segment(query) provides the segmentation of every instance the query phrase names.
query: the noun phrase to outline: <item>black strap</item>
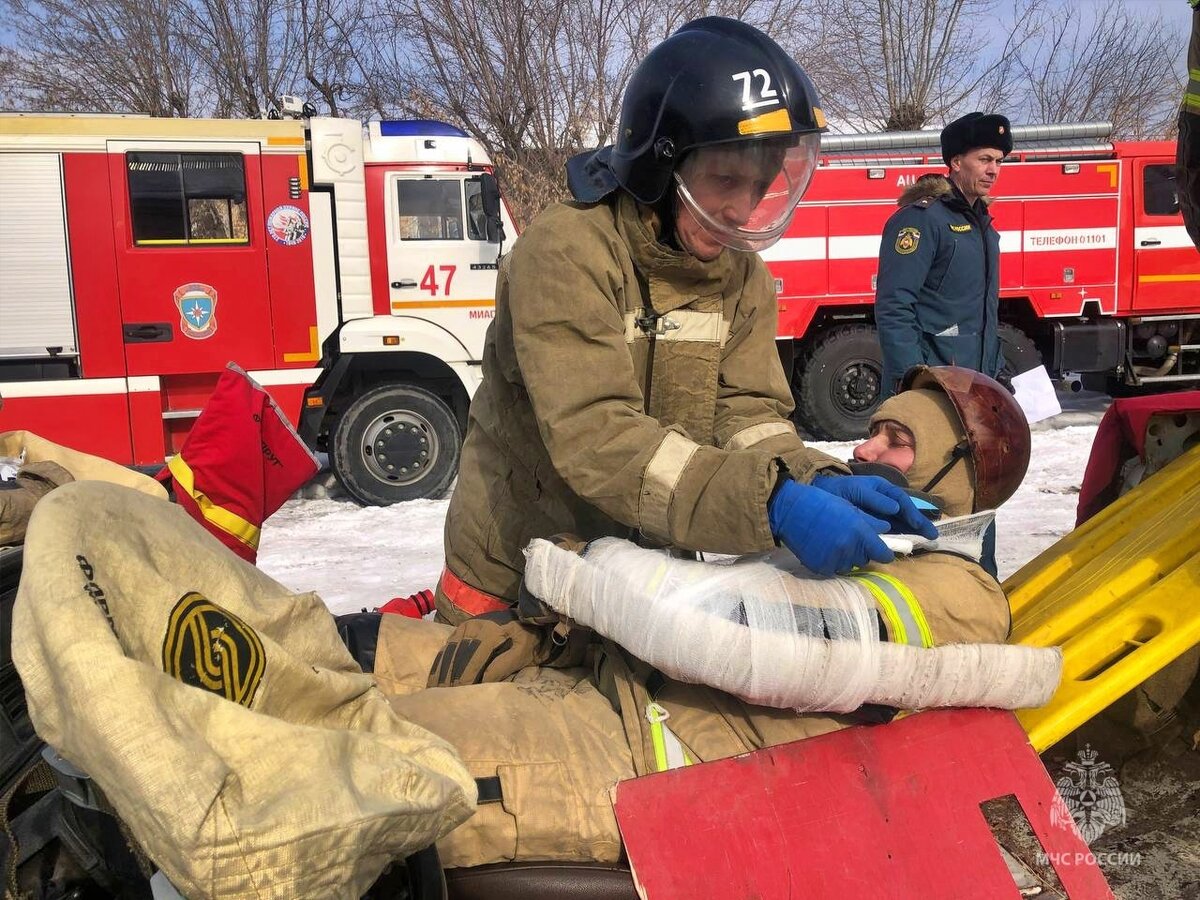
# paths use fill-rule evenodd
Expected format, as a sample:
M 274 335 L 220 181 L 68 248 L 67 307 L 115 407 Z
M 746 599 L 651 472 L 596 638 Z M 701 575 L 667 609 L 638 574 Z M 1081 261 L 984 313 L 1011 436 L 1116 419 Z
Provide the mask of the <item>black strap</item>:
M 932 478 L 920 491 L 928 492 L 942 480 L 959 460 L 969 457 L 970 453 L 970 448 L 968 443 L 964 440 L 957 444 L 951 453 L 951 458 Z
M 478 794 L 478 804 L 498 803 L 502 801 L 502 790 L 500 778 L 497 776 L 475 778 Z

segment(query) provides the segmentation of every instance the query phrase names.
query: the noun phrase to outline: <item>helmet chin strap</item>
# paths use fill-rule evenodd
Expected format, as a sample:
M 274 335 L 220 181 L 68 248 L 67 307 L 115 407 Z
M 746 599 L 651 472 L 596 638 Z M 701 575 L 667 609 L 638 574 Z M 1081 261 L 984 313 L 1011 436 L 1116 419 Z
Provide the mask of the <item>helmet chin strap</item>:
M 964 439 L 957 444 L 951 452 L 951 458 L 930 480 L 921 490 L 924 492 L 930 492 L 949 472 L 959 461 L 967 458 L 970 454 L 970 448 L 968 442 Z

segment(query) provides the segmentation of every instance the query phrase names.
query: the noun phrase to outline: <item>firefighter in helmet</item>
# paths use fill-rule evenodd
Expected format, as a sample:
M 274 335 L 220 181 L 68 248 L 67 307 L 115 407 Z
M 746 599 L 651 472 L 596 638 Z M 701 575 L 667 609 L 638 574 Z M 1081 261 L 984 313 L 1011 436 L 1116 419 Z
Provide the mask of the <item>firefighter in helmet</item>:
M 1002 360 L 998 333 L 999 237 L 988 211 L 988 197 L 999 174 L 1002 159 L 1012 151 L 1011 124 L 1004 116 L 973 112 L 950 123 L 941 133 L 942 157 L 949 170 L 947 177 L 923 178 L 900 197 L 901 208 L 886 223 L 881 240 L 875 311 L 883 362 L 881 393 L 886 398 L 895 392 L 905 372 L 913 365 L 955 365 L 971 368 L 993 377 L 999 374 Z
M 571 159 L 566 168 L 574 200 L 547 208 L 526 229 L 498 271 L 496 315 L 486 338 L 482 384 L 475 396 L 445 530 L 446 567 L 435 595 L 440 617 L 451 622 L 507 607 L 517 600 L 529 540 L 569 531 L 587 539 L 609 535 L 692 551 L 748 554 L 783 542 L 812 570 L 826 574 L 893 557 L 878 535 L 888 530 L 933 532 L 904 492 L 881 479 L 851 476 L 840 462 L 804 446 L 790 420 L 792 397 L 775 349 L 777 315 L 772 277 L 757 253 L 782 236 L 817 164 L 824 119 L 808 76 L 770 37 L 739 21 L 711 16 L 686 24 L 654 49 L 630 77 L 615 144 Z

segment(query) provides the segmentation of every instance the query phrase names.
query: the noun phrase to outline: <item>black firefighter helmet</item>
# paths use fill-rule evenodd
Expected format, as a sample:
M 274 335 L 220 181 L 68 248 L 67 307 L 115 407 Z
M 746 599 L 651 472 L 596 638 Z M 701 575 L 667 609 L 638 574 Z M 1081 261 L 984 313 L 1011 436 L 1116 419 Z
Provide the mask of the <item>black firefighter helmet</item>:
M 677 170 L 687 155 L 695 149 L 722 145 L 758 154 L 780 169 L 764 195 L 754 219 L 730 230 L 728 245 L 757 250 L 774 242 L 783 232 L 816 167 L 821 133 L 827 127 L 813 85 L 798 64 L 766 34 L 741 21 L 720 17 L 706 17 L 688 23 L 654 48 L 632 74 L 623 98 L 616 144 L 572 157 L 567 164 L 568 185 L 575 199 L 594 203 L 621 187 L 644 204 L 657 204 L 675 183 L 685 204 L 689 202 L 688 189 Z

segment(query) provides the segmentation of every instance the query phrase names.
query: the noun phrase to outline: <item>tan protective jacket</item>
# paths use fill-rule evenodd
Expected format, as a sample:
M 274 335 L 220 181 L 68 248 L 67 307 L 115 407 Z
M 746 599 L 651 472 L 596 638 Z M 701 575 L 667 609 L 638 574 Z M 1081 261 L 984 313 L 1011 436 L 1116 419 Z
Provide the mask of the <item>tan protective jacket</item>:
M 648 675 L 651 669 L 606 642 L 599 666 L 565 670 L 526 668 L 505 682 L 425 689 L 432 661 L 454 630 L 447 625 L 384 614 L 380 628 L 373 676 L 401 717 L 442 737 L 457 750 L 473 777 L 499 780 L 501 802 L 481 804 L 473 817 L 437 843 L 443 864 L 457 867 L 539 859 L 614 862 L 620 857 L 620 837 L 611 803 L 611 788 L 619 781 L 656 771 L 655 750 L 646 712 L 651 700 L 666 716 L 666 725 L 692 761 L 711 761 L 830 732 L 850 725 L 878 720 L 879 711 L 864 710 L 848 715 L 805 713 L 754 705 L 714 688 Z M 925 646 L 913 628 L 906 640 L 895 633 L 895 619 L 921 618 L 923 633 L 935 647 L 959 642 L 1002 643 L 1010 627 L 1009 605 L 998 583 L 975 564 L 945 553 L 926 553 L 868 570 L 890 575 L 914 597 L 914 608 L 879 610 L 889 640 Z
M 623 193 L 596 205 L 558 204 L 543 212 L 524 233 L 498 272 L 496 318 L 488 332 L 483 361 L 483 383 L 473 400 L 458 480 L 446 521 L 445 546 L 448 569 L 470 585 L 513 602 L 525 564 L 521 552 L 531 539 L 568 531 L 583 537 L 620 536 L 715 553 L 750 553 L 774 547 L 765 509 L 783 466 L 798 480 L 807 481 L 820 469 L 845 470 L 837 460 L 804 447 L 788 417 L 794 405 L 775 347 L 777 311 L 771 276 L 758 255 L 727 250 L 710 264 L 656 242 L 656 215 Z

